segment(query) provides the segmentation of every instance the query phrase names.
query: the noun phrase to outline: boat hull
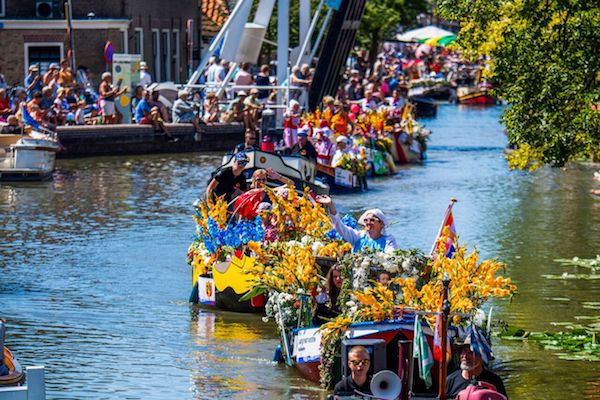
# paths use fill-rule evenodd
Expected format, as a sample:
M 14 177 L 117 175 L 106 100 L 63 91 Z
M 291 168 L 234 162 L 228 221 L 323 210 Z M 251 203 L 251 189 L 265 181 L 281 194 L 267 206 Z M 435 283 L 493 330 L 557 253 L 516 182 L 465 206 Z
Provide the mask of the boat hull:
M 55 163 L 56 153 L 59 147 L 57 141 L 48 135 L 35 132 L 30 135 L 0 135 L 0 181 L 28 181 L 45 180 L 51 178 Z
M 367 190 L 367 183 L 365 177 L 360 177 L 355 175 L 350 172 L 322 164 L 317 164 L 317 178 L 323 180 L 328 184 L 331 193 L 337 194 L 352 193 L 358 193 Z
M 474 105 L 496 105 L 498 100 L 487 91 L 478 91 L 459 96 L 457 100 L 459 104 Z
M 12 386 L 17 385 L 23 382 L 25 378 L 25 375 L 22 368 L 10 350 L 6 347 L 3 348 L 4 361 L 9 371 L 8 375 L 0 376 L 0 387 L 5 386 Z

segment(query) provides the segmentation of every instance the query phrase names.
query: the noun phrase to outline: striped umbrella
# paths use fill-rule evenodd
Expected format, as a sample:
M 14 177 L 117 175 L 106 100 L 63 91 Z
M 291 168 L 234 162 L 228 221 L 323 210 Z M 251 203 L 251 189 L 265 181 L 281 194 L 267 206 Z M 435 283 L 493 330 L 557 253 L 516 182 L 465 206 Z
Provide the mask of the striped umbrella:
M 445 46 L 455 41 L 456 39 L 456 35 L 449 35 L 445 36 L 440 36 L 419 40 L 420 43 L 424 43 L 433 46 Z

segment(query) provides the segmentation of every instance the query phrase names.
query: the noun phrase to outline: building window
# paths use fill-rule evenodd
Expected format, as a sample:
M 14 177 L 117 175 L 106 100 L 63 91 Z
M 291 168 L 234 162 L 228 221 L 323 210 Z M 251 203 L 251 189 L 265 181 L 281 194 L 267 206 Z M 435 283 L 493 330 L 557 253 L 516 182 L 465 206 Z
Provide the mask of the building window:
M 64 51 L 64 44 L 59 42 L 55 43 L 25 43 L 24 56 L 25 54 L 24 72 L 26 77 L 28 73 L 28 66 L 34 64 L 39 65 L 41 75 L 47 72 L 51 63 L 59 63 L 63 57 Z
M 0 17 L 4 17 L 5 15 L 5 0 L 0 0 Z
M 161 50 L 160 41 L 160 31 L 157 29 L 152 29 L 152 37 L 153 57 L 154 67 L 153 74 L 155 82 L 160 82 L 161 74 L 161 59 L 160 48 Z
M 171 47 L 173 56 L 173 78 L 175 82 L 179 82 L 181 74 L 180 67 L 180 32 L 178 29 L 172 31 L 172 36 L 173 42 Z
M 161 37 L 161 64 L 163 67 L 162 81 L 171 81 L 171 58 L 170 53 L 171 55 L 170 47 L 171 49 L 170 40 L 170 34 L 169 30 L 163 30 Z
M 129 49 L 128 34 L 128 30 L 126 29 L 121 29 L 122 36 L 121 37 L 121 53 L 125 54 L 129 54 Z
M 143 28 L 135 28 L 134 31 L 134 44 L 133 51 L 134 49 L 134 54 L 139 54 L 141 55 L 141 59 L 144 60 L 144 41 Z

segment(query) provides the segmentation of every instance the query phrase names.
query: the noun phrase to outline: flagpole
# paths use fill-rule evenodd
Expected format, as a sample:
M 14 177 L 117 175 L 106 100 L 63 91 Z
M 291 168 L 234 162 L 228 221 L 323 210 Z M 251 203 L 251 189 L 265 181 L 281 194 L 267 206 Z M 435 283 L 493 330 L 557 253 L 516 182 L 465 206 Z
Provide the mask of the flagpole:
M 431 250 L 429 254 L 433 257 L 436 246 L 438 240 L 441 234 L 447 220 L 448 216 L 452 209 L 453 205 L 457 202 L 457 198 L 451 198 L 450 202 L 447 208 L 443 218 L 442 221 Z
M 439 383 L 438 400 L 446 400 L 446 394 L 447 366 L 447 345 L 448 317 L 450 313 L 450 304 L 448 298 L 450 279 L 449 274 L 445 271 L 442 282 L 443 283 L 442 298 L 441 328 L 441 355 L 439 379 Z

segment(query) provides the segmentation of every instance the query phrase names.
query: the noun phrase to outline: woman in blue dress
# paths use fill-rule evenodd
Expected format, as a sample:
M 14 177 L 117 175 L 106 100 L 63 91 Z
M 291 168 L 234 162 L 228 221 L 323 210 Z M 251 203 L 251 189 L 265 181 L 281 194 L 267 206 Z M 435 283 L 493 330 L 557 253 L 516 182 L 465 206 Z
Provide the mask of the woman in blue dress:
M 364 226 L 364 230 L 360 231 L 352 228 L 343 223 L 340 216 L 335 207 L 332 200 L 329 196 L 318 196 L 316 201 L 328 207 L 330 216 L 336 230 L 343 238 L 353 246 L 353 252 L 357 252 L 367 248 L 388 252 L 392 251 L 398 248 L 395 238 L 390 234 L 386 234 L 385 229 L 388 225 L 388 220 L 382 211 L 378 209 L 372 209 L 365 211 L 359 219 L 358 223 Z

